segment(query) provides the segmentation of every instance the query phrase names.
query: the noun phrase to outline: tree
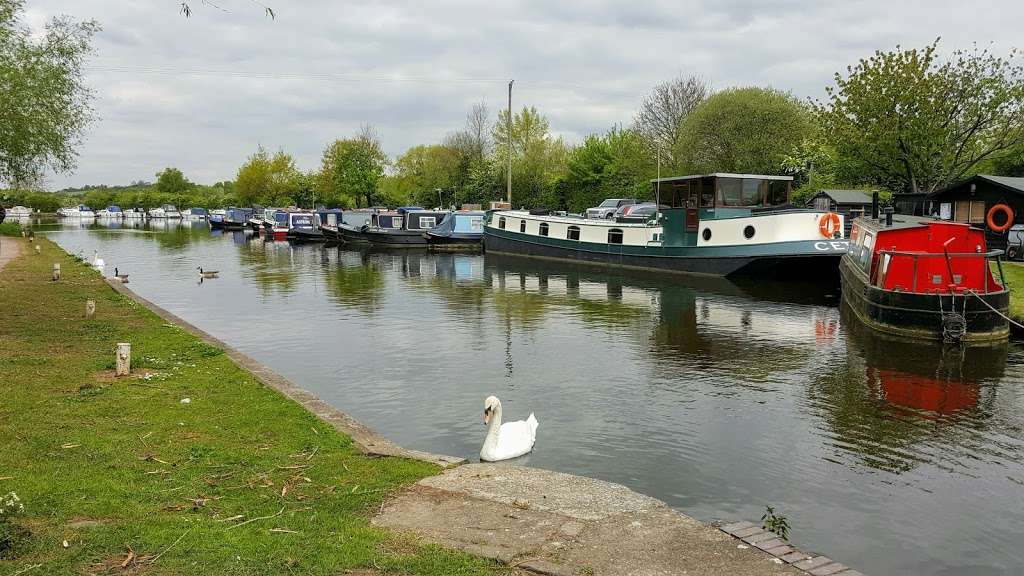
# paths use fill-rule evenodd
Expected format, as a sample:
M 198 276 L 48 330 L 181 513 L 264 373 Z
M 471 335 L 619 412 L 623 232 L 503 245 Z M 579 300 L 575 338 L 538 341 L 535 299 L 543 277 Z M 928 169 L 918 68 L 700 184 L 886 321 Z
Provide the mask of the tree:
M 691 112 L 683 123 L 675 151 L 676 157 L 685 171 L 693 173 L 728 172 L 764 174 L 777 174 L 782 171 L 784 157 L 814 132 L 813 118 L 806 106 L 790 94 L 772 89 L 750 87 L 728 89 L 713 95 Z
M 931 192 L 976 172 L 982 164 L 1024 143 L 1024 68 L 1012 62 L 1018 54 L 1012 50 L 1008 58 L 997 57 L 987 50 L 955 51 L 947 61 L 939 62 L 936 41 L 922 49 L 878 51 L 847 70 L 847 77 L 835 74 L 835 87 L 827 88 L 827 101 L 816 103 L 816 111 L 841 160 L 855 173 L 870 183 L 911 192 Z
M 555 180 L 563 173 L 567 156 L 567 148 L 561 138 L 553 138 L 550 133 L 548 120 L 533 107 L 525 107 L 512 117 L 511 139 L 509 135 L 507 110 L 501 113 L 492 131 L 495 144 L 494 163 L 500 166 L 497 173 L 504 179 L 507 169 L 504 160 L 511 144 L 513 163 L 512 167 L 513 199 L 515 205 L 529 207 L 545 206 L 552 207 L 562 204 L 554 193 Z
M 707 83 L 701 78 L 694 76 L 685 77 L 680 75 L 655 87 L 644 99 L 634 121 L 634 128 L 643 138 L 651 149 L 651 155 L 661 153 L 663 165 L 674 168 L 677 164 L 675 156 L 676 145 L 679 139 L 682 123 L 690 113 L 708 97 L 710 89 Z
M 272 156 L 261 146 L 238 170 L 235 187 L 239 201 L 246 205 L 257 204 L 287 206 L 295 204 L 297 194 L 300 190 L 300 174 L 292 157 L 281 149 Z
M 35 181 L 48 168 L 58 172 L 68 172 L 75 167 L 78 147 L 85 129 L 93 118 L 92 93 L 83 81 L 82 66 L 91 49 L 90 43 L 93 35 L 101 28 L 95 21 L 76 22 L 64 16 L 53 18 L 46 26 L 45 33 L 38 38 L 18 21 L 24 5 L 23 0 L 1 0 L 0 5 L 0 180 L 16 185 Z
M 418 145 L 411 148 L 395 160 L 396 191 L 401 195 L 408 198 L 415 204 L 427 206 L 439 205 L 443 202 L 451 203 L 455 201 L 456 181 L 460 177 L 461 159 L 459 150 L 442 144 Z
M 565 173 L 559 180 L 557 187 L 563 203 L 560 207 L 576 212 L 581 212 L 609 197 L 632 197 L 647 200 L 651 195 L 650 179 L 656 175 L 656 167 L 643 137 L 634 130 L 624 130 L 615 128 L 602 135 L 589 135 L 582 144 L 572 149 L 569 154 Z
M 358 135 L 352 138 L 334 141 L 325 149 L 322 159 L 321 169 L 317 177 L 317 188 L 324 203 L 329 205 L 348 206 L 364 198 L 366 207 L 373 205 L 375 194 L 388 160 L 381 147 L 380 141 L 370 126 L 364 126 Z
M 183 174 L 179 169 L 173 167 L 169 167 L 156 174 L 157 180 L 155 185 L 158 192 L 165 194 L 180 194 L 190 189 L 194 186 Z

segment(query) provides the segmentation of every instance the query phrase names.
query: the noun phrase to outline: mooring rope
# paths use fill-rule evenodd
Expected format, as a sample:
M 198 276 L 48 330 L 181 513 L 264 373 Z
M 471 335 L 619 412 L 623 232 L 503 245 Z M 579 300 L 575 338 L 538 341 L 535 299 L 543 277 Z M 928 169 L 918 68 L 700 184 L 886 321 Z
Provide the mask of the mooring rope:
M 1011 324 L 1019 328 L 1024 329 L 1024 325 L 1015 321 L 1011 318 L 997 309 L 992 306 L 973 290 L 965 290 L 965 292 L 972 295 L 976 297 L 991 310 L 1008 321 Z M 940 302 L 940 308 L 941 306 L 941 300 Z

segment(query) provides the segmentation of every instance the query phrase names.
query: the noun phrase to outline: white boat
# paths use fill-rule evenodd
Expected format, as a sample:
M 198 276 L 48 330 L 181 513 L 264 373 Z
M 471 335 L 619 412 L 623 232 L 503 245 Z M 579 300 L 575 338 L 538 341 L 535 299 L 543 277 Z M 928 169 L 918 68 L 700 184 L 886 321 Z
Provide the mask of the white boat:
M 123 217 L 126 219 L 140 219 L 145 218 L 146 214 L 144 210 L 135 208 L 130 208 L 123 211 Z
M 23 218 L 28 217 L 32 215 L 32 209 L 27 207 L 21 206 L 15 206 L 6 210 L 6 216 L 13 218 Z
M 165 204 L 158 208 L 154 208 L 149 211 L 149 218 L 158 219 L 164 218 L 169 219 L 180 219 L 182 216 L 175 206 L 169 204 Z
M 115 205 L 111 205 L 104 209 L 99 210 L 96 214 L 99 218 L 115 219 L 119 219 L 124 217 L 124 213 L 120 207 Z
M 214 209 L 209 212 L 210 216 L 219 216 L 223 217 L 227 215 L 227 210 L 225 209 Z
M 78 205 L 78 206 L 66 208 L 62 208 L 58 211 L 58 215 L 65 217 L 80 218 L 94 218 L 95 214 L 89 207 L 83 204 Z
M 207 217 L 207 211 L 203 208 L 190 208 L 182 212 L 182 218 L 190 220 L 205 220 Z

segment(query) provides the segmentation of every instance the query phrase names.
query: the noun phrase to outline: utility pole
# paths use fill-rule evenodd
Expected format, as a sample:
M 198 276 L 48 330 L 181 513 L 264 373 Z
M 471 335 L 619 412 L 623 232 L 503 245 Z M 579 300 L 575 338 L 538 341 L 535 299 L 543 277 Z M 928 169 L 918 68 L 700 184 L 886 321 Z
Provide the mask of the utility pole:
M 512 209 L 512 196 L 512 92 L 514 79 L 509 81 L 508 88 L 508 106 L 507 129 L 507 201 Z

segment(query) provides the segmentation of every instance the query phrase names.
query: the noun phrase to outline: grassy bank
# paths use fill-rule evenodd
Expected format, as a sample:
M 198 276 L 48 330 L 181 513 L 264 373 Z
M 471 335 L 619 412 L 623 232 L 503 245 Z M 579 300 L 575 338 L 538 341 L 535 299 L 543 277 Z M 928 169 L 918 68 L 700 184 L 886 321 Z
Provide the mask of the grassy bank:
M 6 220 L 2 223 L 0 223 L 0 236 L 21 236 L 22 229 L 19 223 L 12 221 Z
M 111 290 L 98 275 L 44 239 L 42 256 L 27 251 L 0 272 L 0 496 L 14 490 L 26 508 L 5 530 L 17 536 L 0 551 L 0 573 L 53 574 L 343 574 L 348 568 L 371 567 L 377 571 L 422 574 L 492 574 L 494 565 L 459 553 L 418 544 L 368 525 L 368 517 L 391 491 L 437 471 L 432 465 L 400 459 L 363 457 L 346 437 L 240 370 L 223 354 Z M 115 343 L 131 342 L 135 375 L 121 380 L 113 377 Z M 98 311 L 92 320 L 83 319 L 86 298 L 95 299 Z M 49 282 L 53 262 L 62 263 L 63 280 Z
M 1004 262 L 1003 267 L 1007 283 L 1011 290 L 1010 315 L 1017 322 L 1024 323 L 1024 264 L 1016 263 Z

